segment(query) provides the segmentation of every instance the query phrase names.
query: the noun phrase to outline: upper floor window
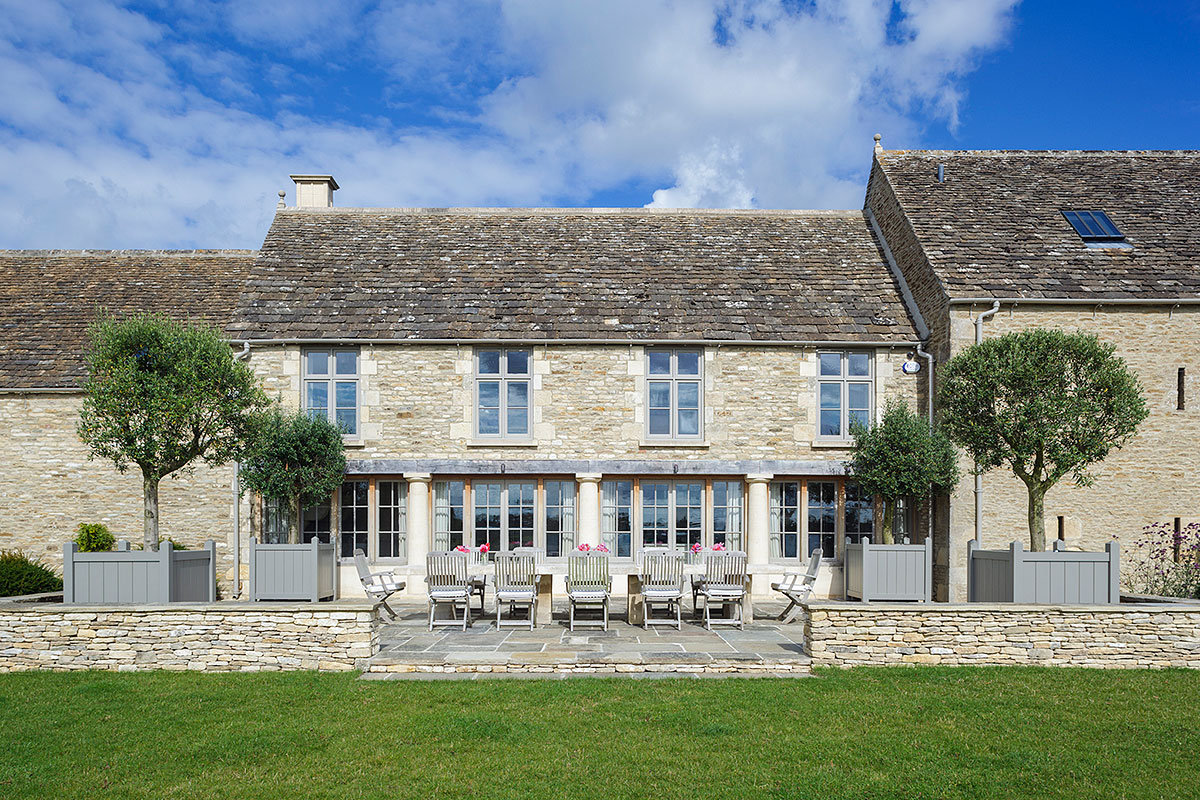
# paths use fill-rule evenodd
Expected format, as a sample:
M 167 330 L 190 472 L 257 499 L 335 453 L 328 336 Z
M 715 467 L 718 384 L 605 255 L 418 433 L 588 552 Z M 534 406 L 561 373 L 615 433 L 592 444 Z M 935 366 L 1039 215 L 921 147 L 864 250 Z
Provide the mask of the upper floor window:
M 871 418 L 871 402 L 873 391 L 873 361 L 870 353 L 850 351 L 827 351 L 818 353 L 819 410 L 818 438 L 846 439 L 850 436 L 853 426 L 857 424 L 868 426 Z
M 647 351 L 647 433 L 649 437 L 666 439 L 679 438 L 699 438 L 701 433 L 702 404 L 701 400 L 702 356 L 700 350 L 653 349 Z
M 476 353 L 476 435 L 483 437 L 510 438 L 524 438 L 530 436 L 531 424 L 530 403 L 531 353 L 528 349 L 480 349 Z
M 354 349 L 328 348 L 305 350 L 304 355 L 304 408 L 311 416 L 324 415 L 343 430 L 344 435 L 355 437 L 359 436 L 359 411 L 358 407 L 359 383 L 358 351 Z

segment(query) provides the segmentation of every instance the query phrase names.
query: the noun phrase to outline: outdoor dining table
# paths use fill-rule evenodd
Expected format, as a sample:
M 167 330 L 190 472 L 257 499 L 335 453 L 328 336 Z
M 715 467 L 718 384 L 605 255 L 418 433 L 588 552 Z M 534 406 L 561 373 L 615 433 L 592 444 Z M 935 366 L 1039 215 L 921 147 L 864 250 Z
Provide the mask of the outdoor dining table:
M 568 573 L 567 558 L 541 560 L 536 566 L 537 624 L 549 624 L 552 619 L 553 576 L 565 577 Z M 626 575 L 628 604 L 627 609 L 628 624 L 643 625 L 645 612 L 639 568 L 635 562 L 614 560 L 611 564 L 611 572 L 614 578 Z M 468 574 L 474 577 L 495 577 L 495 564 L 490 561 L 474 562 L 468 564 Z M 685 563 L 683 571 L 685 579 L 685 596 L 690 590 L 690 577 L 703 575 L 704 565 L 698 561 Z M 753 609 L 749 592 L 747 592 L 744 610 L 746 622 L 753 621 Z

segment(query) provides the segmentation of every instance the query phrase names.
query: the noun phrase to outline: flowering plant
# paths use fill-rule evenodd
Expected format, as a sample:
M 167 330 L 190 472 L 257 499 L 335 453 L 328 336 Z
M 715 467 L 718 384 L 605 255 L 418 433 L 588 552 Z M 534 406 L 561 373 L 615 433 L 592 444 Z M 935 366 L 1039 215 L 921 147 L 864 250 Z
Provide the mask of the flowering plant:
M 479 547 L 479 553 L 487 553 L 491 550 L 489 546 L 486 542 Z
M 578 546 L 577 550 L 582 552 L 586 552 L 591 550 L 590 545 L 586 543 L 582 543 Z
M 609 549 L 606 545 L 602 544 L 598 544 L 597 546 L 592 549 L 596 552 L 609 553 Z
M 471 549 L 464 545 L 460 545 L 455 548 L 455 552 L 469 553 Z
M 1177 531 L 1167 523 L 1152 523 L 1143 527 L 1141 536 L 1137 538 L 1136 548 L 1141 557 L 1129 574 L 1128 583 L 1135 592 L 1161 596 L 1184 597 L 1200 599 L 1200 523 L 1190 523 Z
M 726 549 L 724 543 L 715 543 L 711 549 L 716 552 L 724 551 Z
M 603 544 L 599 544 L 593 547 L 586 543 L 582 543 L 577 548 L 578 551 L 585 552 L 610 553 L 609 548 Z
M 698 542 L 693 544 L 690 549 L 693 554 L 699 554 L 703 549 L 703 545 Z

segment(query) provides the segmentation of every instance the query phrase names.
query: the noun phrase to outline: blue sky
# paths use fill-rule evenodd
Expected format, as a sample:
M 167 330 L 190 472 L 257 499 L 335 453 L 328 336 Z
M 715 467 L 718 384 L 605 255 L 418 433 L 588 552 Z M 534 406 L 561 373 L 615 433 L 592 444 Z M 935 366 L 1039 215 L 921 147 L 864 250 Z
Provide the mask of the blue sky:
M 294 0 L 286 2 L 0 0 L 0 247 L 257 247 L 292 172 L 333 172 L 342 186 L 334 201 L 341 206 L 643 206 L 853 208 L 861 206 L 873 132 L 890 148 L 1194 148 L 1200 113 L 1194 46 L 1200 39 L 1200 2 L 1133 5 L 1119 2 L 1016 2 L 1012 0 L 818 0 L 618 0 L 564 3 L 559 0 Z

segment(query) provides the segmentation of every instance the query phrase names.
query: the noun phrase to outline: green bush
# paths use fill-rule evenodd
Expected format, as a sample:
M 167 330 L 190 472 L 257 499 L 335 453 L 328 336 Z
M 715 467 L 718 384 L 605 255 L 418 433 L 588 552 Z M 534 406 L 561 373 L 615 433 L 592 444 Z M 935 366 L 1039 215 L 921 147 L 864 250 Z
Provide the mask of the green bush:
M 100 552 L 112 550 L 115 545 L 115 538 L 104 524 L 96 523 L 81 523 L 76 529 L 77 535 L 74 541 L 78 547 L 80 552 Z
M 15 596 L 48 592 L 61 591 L 63 587 L 62 580 L 46 565 L 22 553 L 15 551 L 0 551 L 0 596 Z

